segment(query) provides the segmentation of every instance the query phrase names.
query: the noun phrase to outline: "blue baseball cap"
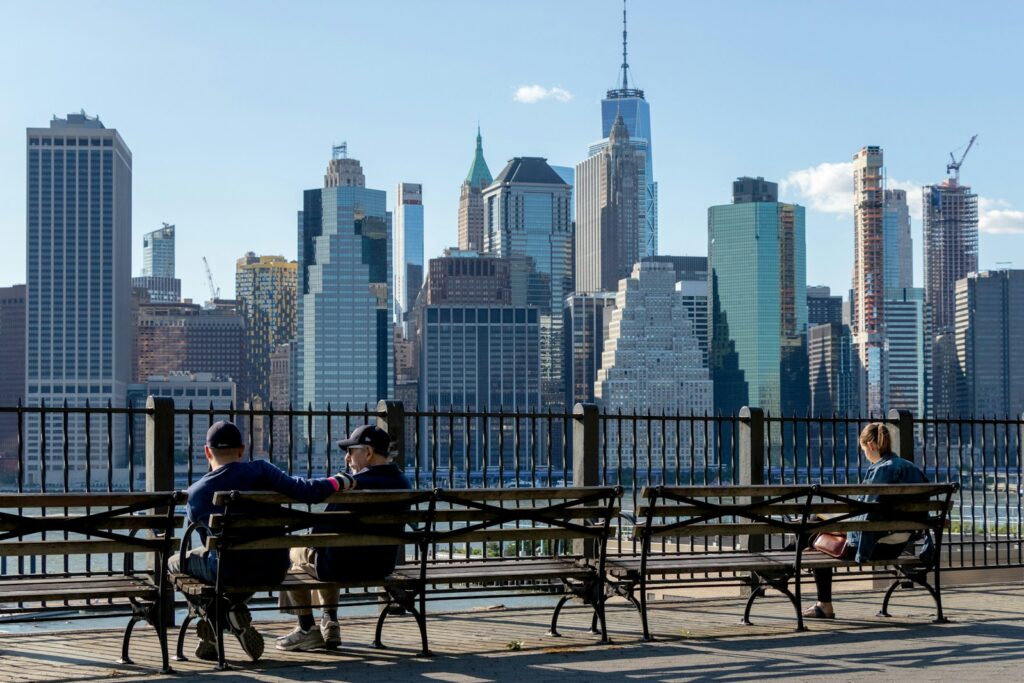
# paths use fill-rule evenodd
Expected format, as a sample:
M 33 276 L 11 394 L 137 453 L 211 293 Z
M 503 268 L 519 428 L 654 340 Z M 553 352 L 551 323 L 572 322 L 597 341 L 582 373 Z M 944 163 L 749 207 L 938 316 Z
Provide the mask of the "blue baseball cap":
M 243 447 L 243 442 L 241 433 L 236 425 L 229 421 L 219 421 L 210 426 L 206 436 L 206 445 L 212 448 L 234 448 Z

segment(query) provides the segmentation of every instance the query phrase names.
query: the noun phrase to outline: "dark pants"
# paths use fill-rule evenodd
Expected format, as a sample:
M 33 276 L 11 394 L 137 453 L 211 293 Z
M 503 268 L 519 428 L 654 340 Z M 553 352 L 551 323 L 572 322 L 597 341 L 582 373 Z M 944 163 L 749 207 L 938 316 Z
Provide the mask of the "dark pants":
M 833 568 L 820 568 L 813 571 L 817 594 L 817 601 L 823 603 L 832 603 L 832 590 Z M 871 560 L 882 560 L 893 559 L 899 556 L 907 545 L 906 543 L 897 543 L 893 544 L 876 544 Z M 840 559 L 850 561 L 855 559 L 857 547 L 848 545 Z M 815 536 L 811 535 L 808 539 L 805 547 L 812 547 Z
M 205 547 L 192 549 L 185 557 L 184 567 L 180 563 L 178 553 L 169 558 L 167 563 L 168 571 L 172 573 L 184 573 L 210 585 L 215 585 L 217 577 L 217 557 L 210 555 Z M 279 583 L 284 579 L 288 566 L 281 568 L 274 566 L 281 563 L 273 562 L 253 562 L 243 578 L 231 575 L 221 577 L 223 585 L 229 589 L 232 584 Z M 243 603 L 253 596 L 253 592 L 235 592 L 227 591 L 225 596 L 231 605 Z M 193 596 L 186 595 L 186 600 L 196 607 L 202 606 L 202 602 Z

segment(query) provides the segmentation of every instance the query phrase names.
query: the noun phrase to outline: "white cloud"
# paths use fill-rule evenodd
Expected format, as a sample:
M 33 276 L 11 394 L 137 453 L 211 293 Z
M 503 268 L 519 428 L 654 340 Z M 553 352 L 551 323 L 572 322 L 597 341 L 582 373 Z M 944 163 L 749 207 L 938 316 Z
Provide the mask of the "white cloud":
M 533 104 L 543 100 L 553 100 L 564 103 L 572 99 L 573 95 L 568 91 L 562 88 L 558 87 L 545 88 L 544 86 L 535 84 L 531 85 L 518 86 L 513 95 L 513 100 L 520 103 L 529 104 Z
M 812 209 L 826 213 L 853 215 L 853 162 L 830 163 L 825 162 L 809 168 L 791 172 L 780 183 L 782 192 L 787 195 L 792 194 L 800 202 Z
M 789 173 L 781 182 L 780 186 L 783 193 L 794 197 L 796 201 L 820 212 L 848 216 L 853 214 L 854 195 L 853 190 L 853 162 L 824 162 L 815 166 Z M 911 215 L 916 221 L 921 219 L 921 183 L 886 177 L 886 189 L 901 189 L 906 191 L 908 204 Z
M 1003 200 L 979 197 L 979 228 L 980 232 L 991 234 L 1024 234 L 1024 211 L 1014 210 L 1010 204 Z

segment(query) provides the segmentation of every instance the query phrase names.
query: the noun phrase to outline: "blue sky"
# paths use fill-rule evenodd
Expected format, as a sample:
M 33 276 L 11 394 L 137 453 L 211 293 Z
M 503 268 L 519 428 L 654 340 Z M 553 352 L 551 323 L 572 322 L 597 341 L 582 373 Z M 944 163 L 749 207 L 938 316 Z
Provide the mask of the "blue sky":
M 24 281 L 25 129 L 83 108 L 121 132 L 134 154 L 134 273 L 141 267 L 141 234 L 166 221 L 178 225 L 178 270 L 185 297 L 208 298 L 201 256 L 206 255 L 222 292 L 233 291 L 234 261 L 248 250 L 296 257 L 295 224 L 303 189 L 319 187 L 332 144 L 347 140 L 351 156 L 361 160 L 369 186 L 387 190 L 390 204 L 398 181 L 424 183 L 427 259 L 456 241 L 457 190 L 471 162 L 477 122 L 482 126 L 486 157 L 494 175 L 512 155 L 539 155 L 554 164 L 575 165 L 600 133 L 599 99 L 616 81 L 620 59 L 621 4 L 615 0 L 426 1 L 320 2 L 0 2 L 0 226 L 6 247 L 0 254 L 0 286 Z M 705 254 L 707 206 L 730 201 L 731 182 L 737 175 L 759 175 L 782 183 L 782 198 L 807 205 L 808 281 L 846 292 L 853 258 L 850 158 L 863 144 L 882 145 L 891 185 L 911 188 L 916 283 L 921 284 L 920 185 L 943 180 L 948 153 L 980 134 L 960 173 L 982 198 L 981 268 L 1024 264 L 1024 184 L 1019 171 L 1024 150 L 1020 65 L 1024 62 L 1024 2 L 905 2 L 870 5 L 851 2 L 681 2 L 634 0 L 630 5 L 630 57 L 633 79 L 651 102 L 662 254 Z M 533 102 L 515 100 L 523 85 L 556 94 Z

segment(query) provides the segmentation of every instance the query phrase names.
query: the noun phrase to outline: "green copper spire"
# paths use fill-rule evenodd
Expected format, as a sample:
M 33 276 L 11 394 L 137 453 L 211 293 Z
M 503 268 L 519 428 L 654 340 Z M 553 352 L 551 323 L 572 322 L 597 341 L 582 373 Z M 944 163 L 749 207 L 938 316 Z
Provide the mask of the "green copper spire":
M 478 126 L 475 155 L 468 174 L 466 180 L 471 186 L 483 188 L 494 182 L 483 155 L 482 144 L 482 139 L 479 126 Z

